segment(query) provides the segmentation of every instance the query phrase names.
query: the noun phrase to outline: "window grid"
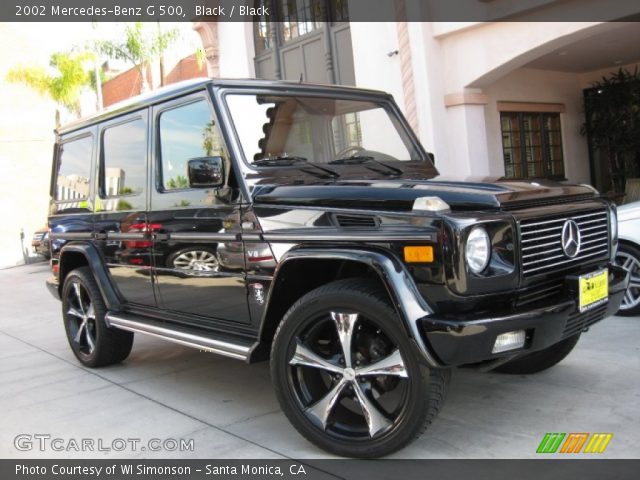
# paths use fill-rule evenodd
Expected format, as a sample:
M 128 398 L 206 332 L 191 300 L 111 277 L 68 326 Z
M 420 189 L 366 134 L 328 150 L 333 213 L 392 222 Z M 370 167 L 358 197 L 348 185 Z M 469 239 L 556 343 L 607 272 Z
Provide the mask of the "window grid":
M 256 55 L 274 48 L 274 27 L 278 31 L 277 35 L 280 41 L 284 43 L 291 41 L 322 28 L 323 24 L 328 23 L 333 24 L 349 21 L 348 0 L 255 0 L 254 5 L 258 7 L 266 6 L 273 14 L 256 16 L 253 22 L 255 51 Z
M 281 3 L 283 25 L 282 28 L 282 35 L 284 42 L 289 41 L 320 28 L 321 22 L 326 20 L 326 15 L 320 0 L 286 0 Z
M 272 28 L 272 22 L 269 20 L 267 15 L 261 15 L 254 18 L 253 28 L 254 26 L 254 40 L 256 55 L 273 47 Z M 256 7 L 261 7 L 265 6 L 271 9 L 272 7 L 272 0 L 256 0 Z
M 501 125 L 505 171 L 505 178 L 539 178 L 564 179 L 564 164 L 561 133 L 560 118 L 559 113 L 505 112 L 501 112 Z

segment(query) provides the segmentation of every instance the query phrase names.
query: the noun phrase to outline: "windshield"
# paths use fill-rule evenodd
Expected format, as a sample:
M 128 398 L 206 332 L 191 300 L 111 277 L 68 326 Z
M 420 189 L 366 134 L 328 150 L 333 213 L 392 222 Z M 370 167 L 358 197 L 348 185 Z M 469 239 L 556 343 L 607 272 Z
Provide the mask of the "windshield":
M 368 101 L 312 96 L 301 96 L 238 94 L 228 94 L 226 99 L 246 160 L 255 165 L 275 166 L 289 163 L 311 162 L 321 164 L 357 163 L 419 160 L 421 157 L 396 117 L 381 104 Z

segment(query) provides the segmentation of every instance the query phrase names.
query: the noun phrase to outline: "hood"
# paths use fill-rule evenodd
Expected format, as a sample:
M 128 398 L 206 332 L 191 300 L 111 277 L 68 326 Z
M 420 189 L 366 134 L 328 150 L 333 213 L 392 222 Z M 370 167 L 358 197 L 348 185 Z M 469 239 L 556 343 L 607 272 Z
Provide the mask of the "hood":
M 488 181 L 451 181 L 442 179 L 420 180 L 393 180 L 348 181 L 309 185 L 257 186 L 254 192 L 255 202 L 263 204 L 280 204 L 321 207 L 396 210 L 411 211 L 415 198 L 431 196 L 439 197 L 454 209 L 510 209 L 530 206 L 590 199 L 599 195 L 591 186 L 564 184 L 548 181 L 510 181 L 506 182 Z

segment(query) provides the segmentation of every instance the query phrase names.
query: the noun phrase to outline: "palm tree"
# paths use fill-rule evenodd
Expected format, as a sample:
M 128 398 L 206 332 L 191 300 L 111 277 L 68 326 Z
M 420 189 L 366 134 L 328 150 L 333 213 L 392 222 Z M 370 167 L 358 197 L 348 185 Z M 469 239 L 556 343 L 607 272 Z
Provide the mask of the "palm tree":
M 58 52 L 50 56 L 50 66 L 55 70 L 51 72 L 41 66 L 19 66 L 10 70 L 7 75 L 7 81 L 25 84 L 42 94 L 48 96 L 57 103 L 76 115 L 80 116 L 80 96 L 83 88 L 89 84 L 91 80 L 90 75 L 86 67 L 87 63 L 92 59 L 92 54 L 85 52 L 78 53 Z M 60 126 L 60 111 L 56 108 L 56 126 Z
M 138 71 L 141 78 L 141 86 L 140 93 L 151 90 L 146 75 L 146 69 L 150 62 L 158 58 L 162 58 L 163 54 L 178 37 L 178 29 L 172 29 L 164 32 L 158 27 L 157 32 L 155 34 L 148 31 L 140 21 L 135 23 L 126 25 L 125 30 L 125 36 L 123 40 L 113 41 L 99 41 L 97 46 L 99 51 L 110 58 L 116 59 L 125 60 L 133 64 Z

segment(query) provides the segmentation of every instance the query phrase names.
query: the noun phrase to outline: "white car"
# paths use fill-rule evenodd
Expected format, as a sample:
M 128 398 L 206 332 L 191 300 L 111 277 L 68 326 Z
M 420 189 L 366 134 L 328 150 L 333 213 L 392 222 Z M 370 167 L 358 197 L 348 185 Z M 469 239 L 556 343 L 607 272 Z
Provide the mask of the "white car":
M 640 201 L 618 206 L 618 214 L 619 244 L 615 260 L 616 264 L 621 265 L 630 272 L 630 283 L 626 294 L 621 305 L 618 315 L 628 316 L 640 314 Z

